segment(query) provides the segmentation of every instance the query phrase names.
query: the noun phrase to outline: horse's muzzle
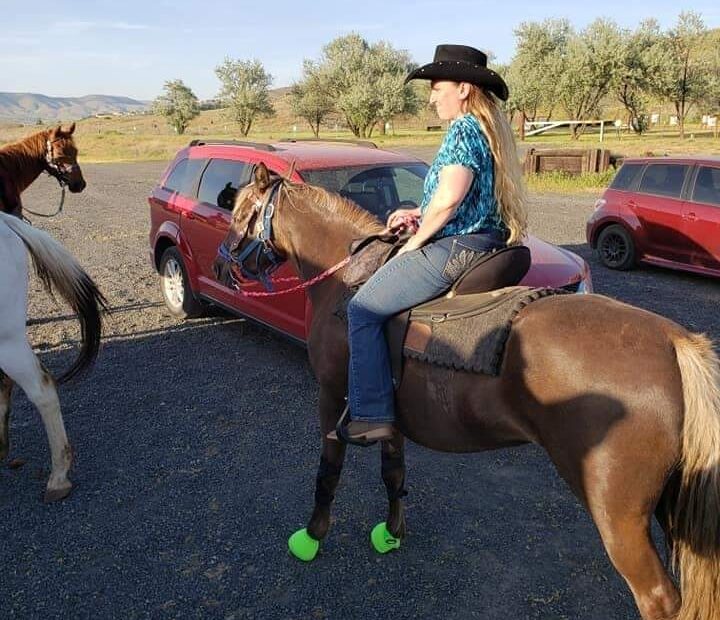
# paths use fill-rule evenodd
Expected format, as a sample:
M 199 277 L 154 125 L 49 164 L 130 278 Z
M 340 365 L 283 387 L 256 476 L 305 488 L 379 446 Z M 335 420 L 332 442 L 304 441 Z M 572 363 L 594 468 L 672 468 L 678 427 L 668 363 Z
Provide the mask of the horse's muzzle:
M 213 262 L 212 266 L 212 270 L 217 280 L 221 283 L 229 287 L 233 284 L 233 280 L 230 268 L 230 263 L 222 257 L 218 255 Z
M 71 193 L 79 193 L 83 191 L 86 187 L 86 183 L 84 179 L 81 179 L 77 181 L 73 181 L 68 183 L 68 188 Z

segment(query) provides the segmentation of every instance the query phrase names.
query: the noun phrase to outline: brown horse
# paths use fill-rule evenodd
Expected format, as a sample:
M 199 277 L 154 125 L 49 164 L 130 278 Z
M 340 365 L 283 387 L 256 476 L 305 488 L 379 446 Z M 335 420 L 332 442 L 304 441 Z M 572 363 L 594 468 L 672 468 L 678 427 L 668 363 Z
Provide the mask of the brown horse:
M 610 559 L 629 585 L 643 619 L 707 620 L 720 618 L 720 365 L 709 340 L 655 314 L 597 295 L 565 295 L 542 298 L 523 309 L 514 321 L 499 376 L 494 377 L 447 369 L 408 358 L 396 398 L 397 437 L 382 444 L 382 474 L 390 502 L 386 528 L 397 539 L 406 534 L 402 501 L 404 481 L 403 436 L 432 449 L 451 452 L 478 451 L 533 442 L 543 447 L 564 479 L 594 519 Z M 378 231 L 380 223 L 350 202 L 318 188 L 270 179 L 266 167 L 259 165 L 253 182 L 237 195 L 231 227 L 215 265 L 217 276 L 231 283 L 235 266 L 228 260 L 257 239 L 259 227 L 267 231 L 267 206 L 274 191 L 273 239 L 267 246 L 273 254 L 292 262 L 303 280 L 311 279 L 342 260 L 352 239 Z M 320 385 L 321 464 L 317 474 L 314 510 L 303 535 L 315 545 L 328 534 L 331 505 L 343 465 L 345 445 L 325 438 L 337 422 L 344 405 L 347 380 L 346 326 L 336 315 L 337 302 L 347 291 L 337 274 L 310 288 L 313 318 L 308 346 L 311 365 Z M 654 513 L 662 526 L 680 574 L 682 599 L 652 543 L 649 524 Z M 262 257 L 257 266 L 246 265 L 245 274 L 266 268 Z
M 42 172 L 46 172 L 57 179 L 61 186 L 67 186 L 71 193 L 82 192 L 86 184 L 77 161 L 77 150 L 72 136 L 76 123 L 72 123 L 67 130 L 63 130 L 60 125 L 52 129 L 38 132 L 16 142 L 0 147 L 0 211 L 22 216 L 21 194 Z

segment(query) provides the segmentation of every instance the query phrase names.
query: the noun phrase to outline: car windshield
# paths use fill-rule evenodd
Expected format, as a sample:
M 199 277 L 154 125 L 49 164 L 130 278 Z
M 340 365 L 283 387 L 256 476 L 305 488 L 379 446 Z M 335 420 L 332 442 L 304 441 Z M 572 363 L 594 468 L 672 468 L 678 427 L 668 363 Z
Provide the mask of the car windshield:
M 300 171 L 303 178 L 308 184 L 319 186 L 329 191 L 335 192 L 353 201 L 376 216 L 384 222 L 391 212 L 399 208 L 410 208 L 420 205 L 422 200 L 424 179 L 428 169 L 426 164 L 417 162 L 406 164 L 380 165 L 304 170 Z

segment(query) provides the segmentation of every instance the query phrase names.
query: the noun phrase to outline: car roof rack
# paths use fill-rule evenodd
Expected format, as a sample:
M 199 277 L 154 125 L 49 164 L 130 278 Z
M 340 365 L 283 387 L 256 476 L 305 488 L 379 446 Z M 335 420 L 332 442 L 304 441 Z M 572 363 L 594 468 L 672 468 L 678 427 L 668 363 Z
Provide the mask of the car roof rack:
M 285 143 L 308 142 L 319 142 L 342 143 L 378 149 L 377 144 L 371 141 L 347 139 L 331 138 L 282 138 L 279 142 Z
M 206 145 L 223 145 L 240 146 L 252 148 L 259 150 L 270 151 L 276 151 L 277 149 L 270 144 L 247 141 L 229 140 L 201 139 L 194 139 L 189 144 L 190 147 Z

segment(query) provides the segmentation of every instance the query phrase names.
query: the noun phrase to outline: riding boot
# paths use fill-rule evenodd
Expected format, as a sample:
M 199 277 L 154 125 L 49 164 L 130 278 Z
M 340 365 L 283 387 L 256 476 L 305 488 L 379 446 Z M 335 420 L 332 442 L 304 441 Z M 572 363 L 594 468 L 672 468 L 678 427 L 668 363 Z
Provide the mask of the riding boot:
M 387 440 L 392 439 L 394 432 L 394 427 L 392 423 L 386 422 L 371 422 L 352 420 L 344 428 L 344 434 L 349 441 L 364 443 Z M 330 439 L 338 441 L 342 441 L 338 436 L 336 431 L 332 431 L 326 436 Z

